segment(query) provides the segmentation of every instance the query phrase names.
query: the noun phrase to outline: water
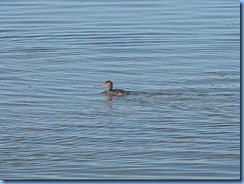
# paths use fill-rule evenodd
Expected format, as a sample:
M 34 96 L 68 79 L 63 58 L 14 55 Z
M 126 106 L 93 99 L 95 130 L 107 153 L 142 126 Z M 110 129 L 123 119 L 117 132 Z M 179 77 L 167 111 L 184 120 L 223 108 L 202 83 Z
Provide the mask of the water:
M 207 0 L 201 2 L 193 0 L 179 1 L 97 1 L 0 1 L 0 113 L 1 128 L 0 133 L 0 179 L 183 179 L 240 179 L 240 35 L 239 2 L 229 1 Z M 113 80 L 115 88 L 121 88 L 131 91 L 132 95 L 111 98 L 103 94 L 104 88 L 94 87 L 107 80 Z

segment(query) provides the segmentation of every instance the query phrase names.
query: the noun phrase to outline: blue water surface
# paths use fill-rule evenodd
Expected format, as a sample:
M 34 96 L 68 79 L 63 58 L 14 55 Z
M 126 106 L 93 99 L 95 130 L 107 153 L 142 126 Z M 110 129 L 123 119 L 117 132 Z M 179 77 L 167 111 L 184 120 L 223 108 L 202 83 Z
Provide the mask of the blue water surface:
M 240 180 L 240 6 L 239 2 L 212 0 L 199 1 L 191 0 L 162 1 L 158 0 L 148 1 L 112 1 L 108 0 L 82 1 L 68 0 L 56 1 L 0 1 L 0 120 L 1 124 L 0 135 L 0 179 L 131 179 L 164 180 L 187 179 L 208 180 L 219 179 Z M 102 93 L 106 88 L 96 87 L 107 80 L 114 81 L 114 88 L 121 88 L 132 92 L 130 96 L 110 97 Z

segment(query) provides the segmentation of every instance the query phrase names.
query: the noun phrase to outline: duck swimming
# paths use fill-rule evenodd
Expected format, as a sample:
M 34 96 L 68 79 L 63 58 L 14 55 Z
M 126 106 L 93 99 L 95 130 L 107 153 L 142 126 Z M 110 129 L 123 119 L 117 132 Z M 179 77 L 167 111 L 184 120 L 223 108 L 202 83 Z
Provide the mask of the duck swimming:
M 115 96 L 128 95 L 131 93 L 122 89 L 113 89 L 113 82 L 109 80 L 104 83 L 99 86 L 104 86 L 105 84 L 108 88 L 106 91 L 107 94 L 110 95 Z

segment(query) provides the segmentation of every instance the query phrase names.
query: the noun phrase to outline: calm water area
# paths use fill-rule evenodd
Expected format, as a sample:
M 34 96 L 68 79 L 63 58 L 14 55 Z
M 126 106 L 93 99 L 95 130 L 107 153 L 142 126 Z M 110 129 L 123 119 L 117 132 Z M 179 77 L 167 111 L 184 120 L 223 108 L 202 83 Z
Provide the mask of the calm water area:
M 137 1 L 87 0 L 33 1 L 1 0 L 0 5 L 0 167 L 0 179 L 157 179 L 161 180 L 188 179 L 240 179 L 240 2 L 231 0 L 206 0 L 202 1 L 190 0 L 167 0 Z M 103 93 L 106 89 L 97 86 L 108 80 L 113 81 L 114 87 L 131 91 L 130 95 L 118 97 L 110 97 Z

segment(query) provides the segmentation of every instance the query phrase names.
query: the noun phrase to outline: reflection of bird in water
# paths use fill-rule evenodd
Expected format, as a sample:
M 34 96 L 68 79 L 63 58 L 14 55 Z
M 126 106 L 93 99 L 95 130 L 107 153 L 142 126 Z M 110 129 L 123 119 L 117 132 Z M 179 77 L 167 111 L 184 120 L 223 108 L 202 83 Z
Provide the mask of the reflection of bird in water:
M 112 81 L 109 80 L 104 83 L 99 86 L 104 86 L 105 84 L 108 88 L 106 91 L 107 94 L 113 96 L 114 96 L 129 95 L 130 93 L 130 92 L 120 89 L 113 89 L 113 85 Z

